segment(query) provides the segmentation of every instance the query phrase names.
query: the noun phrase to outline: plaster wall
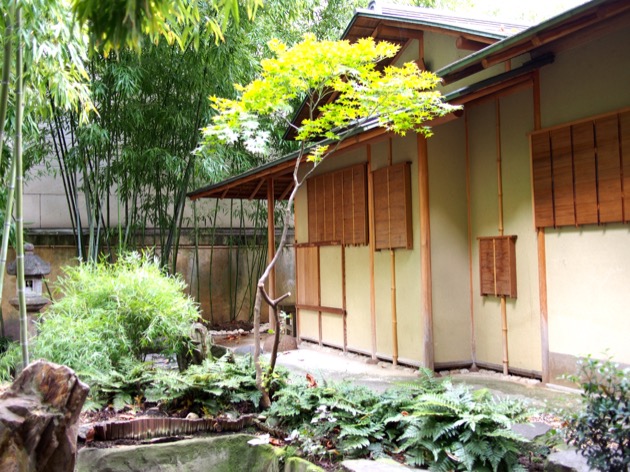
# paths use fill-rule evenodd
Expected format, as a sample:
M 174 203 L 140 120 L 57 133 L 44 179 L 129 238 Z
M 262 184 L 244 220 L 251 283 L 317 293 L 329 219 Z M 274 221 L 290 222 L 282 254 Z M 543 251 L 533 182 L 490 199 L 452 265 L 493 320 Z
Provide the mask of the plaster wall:
M 392 163 L 411 162 L 411 207 L 413 235 L 413 245 L 411 249 L 395 249 L 396 302 L 398 343 L 398 354 L 401 361 L 412 361 L 418 363 L 423 362 L 423 348 L 424 330 L 421 315 L 421 299 L 420 295 L 421 281 L 421 263 L 419 209 L 417 136 L 411 133 L 404 137 L 394 137 L 392 141 Z M 376 312 L 377 353 L 389 356 L 393 351 L 391 291 L 391 251 L 376 251 L 375 256 L 375 290 Z M 388 165 L 389 141 L 383 141 L 372 145 L 372 171 Z
M 509 367 L 538 372 L 542 370 L 540 339 L 540 317 L 539 313 L 536 238 L 532 220 L 529 151 L 527 133 L 533 128 L 533 109 L 532 90 L 528 89 L 508 96 L 467 106 L 470 158 L 473 265 L 473 308 L 477 361 L 497 365 L 501 364 L 503 360 L 500 301 L 497 297 L 480 297 L 478 237 L 499 235 L 499 207 L 497 157 L 499 144 L 502 164 L 504 234 L 517 236 L 516 249 L 517 299 L 507 298 L 508 340 Z
M 593 355 L 601 357 L 606 349 L 619 362 L 630 363 L 630 319 L 627 314 L 630 303 L 630 227 L 626 224 L 610 224 L 601 226 L 589 225 L 578 228 L 545 229 L 547 264 L 549 343 L 552 381 L 563 370 L 570 368 L 569 356 Z M 541 111 L 543 128 L 613 111 L 630 106 L 630 50 L 627 46 L 630 35 L 627 29 L 620 29 L 574 49 L 558 54 L 555 63 L 541 71 Z
M 428 140 L 430 205 L 433 325 L 434 333 L 434 354 L 436 363 L 446 363 L 471 361 L 471 343 L 470 290 L 466 185 L 465 138 L 465 122 L 463 118 L 440 126 L 434 129 L 435 135 Z

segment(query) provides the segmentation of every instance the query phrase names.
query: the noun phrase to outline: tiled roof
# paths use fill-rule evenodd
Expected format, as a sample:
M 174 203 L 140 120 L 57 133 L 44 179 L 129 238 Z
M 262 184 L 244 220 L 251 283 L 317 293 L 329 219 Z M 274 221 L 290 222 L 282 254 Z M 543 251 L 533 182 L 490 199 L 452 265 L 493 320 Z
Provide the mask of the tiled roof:
M 373 0 L 367 9 L 357 9 L 357 13 L 371 14 L 376 14 L 385 17 L 390 17 L 405 21 L 405 20 L 443 26 L 448 29 L 473 31 L 506 37 L 517 33 L 529 27 L 531 25 L 519 24 L 487 19 L 479 17 L 472 17 L 468 15 L 465 17 L 449 12 L 426 8 L 389 4 Z

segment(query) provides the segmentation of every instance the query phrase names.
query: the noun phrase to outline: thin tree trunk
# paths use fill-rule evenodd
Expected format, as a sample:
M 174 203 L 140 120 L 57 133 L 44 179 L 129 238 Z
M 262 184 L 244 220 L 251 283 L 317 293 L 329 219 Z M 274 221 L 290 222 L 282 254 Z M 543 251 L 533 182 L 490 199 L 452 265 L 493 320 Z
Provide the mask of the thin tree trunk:
M 2 308 L 2 295 L 4 284 L 4 280 L 8 249 L 9 240 L 14 199 L 14 193 L 16 182 L 16 172 L 15 159 L 12 159 L 8 187 L 8 192 L 5 211 L 5 219 L 3 227 L 2 243 L 0 255 L 0 333 L 4 338 L 5 334 L 5 329 Z
M 16 225 L 17 241 L 16 245 L 17 275 L 17 289 L 19 304 L 20 339 L 23 369 L 29 364 L 28 329 L 28 321 L 26 309 L 24 272 L 24 245 L 23 222 L 23 177 L 22 144 L 23 98 L 23 46 L 20 38 L 21 18 L 21 9 L 18 2 L 15 17 L 16 43 L 16 105 L 15 128 L 16 133 L 14 158 L 16 163 Z
M 0 88 L 0 161 L 4 145 L 4 131 L 6 116 L 11 65 L 13 16 L 11 7 L 9 14 L 4 16 L 6 21 L 4 51 L 2 80 Z M 2 246 L 0 250 L 0 333 L 4 338 L 5 334 L 5 329 L 2 308 L 2 296 L 10 230 L 13 205 L 15 182 L 15 160 L 13 159 L 11 163 L 11 168 L 8 184 L 8 191 L 3 229 Z

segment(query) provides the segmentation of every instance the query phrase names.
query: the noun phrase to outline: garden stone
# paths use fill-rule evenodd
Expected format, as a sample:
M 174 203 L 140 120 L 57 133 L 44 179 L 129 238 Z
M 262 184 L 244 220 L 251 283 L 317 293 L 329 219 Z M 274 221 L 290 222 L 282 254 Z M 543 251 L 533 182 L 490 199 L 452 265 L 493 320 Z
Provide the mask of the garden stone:
M 544 423 L 538 422 L 531 422 L 533 423 L 519 424 L 513 424 L 511 428 L 512 431 L 522 436 L 531 441 L 540 436 L 544 435 L 551 430 L 551 426 Z
M 236 434 L 227 436 L 212 436 L 161 444 L 132 446 L 121 446 L 107 449 L 83 448 L 79 453 L 76 472 L 144 472 L 149 471 L 174 472 L 184 470 L 188 472 L 231 472 L 240 471 L 265 472 L 280 472 L 278 452 L 270 445 L 250 446 L 246 442 L 256 437 L 250 435 Z M 297 469 L 305 472 L 309 469 Z
M 588 466 L 586 458 L 573 449 L 566 450 L 555 452 L 549 455 L 547 459 L 547 463 L 545 467 L 545 471 L 556 472 L 589 472 L 593 470 Z
M 78 379 L 75 373 L 67 367 L 39 360 L 27 366 L 14 381 L 11 387 L 0 395 L 0 469 L 4 472 L 32 471 L 65 472 L 74 468 L 77 448 L 78 419 L 84 402 L 89 391 L 89 387 Z

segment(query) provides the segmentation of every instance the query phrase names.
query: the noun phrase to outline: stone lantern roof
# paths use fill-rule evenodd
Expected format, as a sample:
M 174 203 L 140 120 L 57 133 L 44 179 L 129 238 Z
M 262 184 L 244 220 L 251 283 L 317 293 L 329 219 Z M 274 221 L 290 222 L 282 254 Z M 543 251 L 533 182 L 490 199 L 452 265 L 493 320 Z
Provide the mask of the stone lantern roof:
M 49 263 L 44 261 L 38 256 L 34 254 L 34 245 L 30 243 L 24 243 L 24 275 L 27 277 L 42 277 L 49 274 L 51 271 L 51 267 Z M 15 260 L 7 264 L 7 274 L 16 276 L 17 272 L 17 261 Z

